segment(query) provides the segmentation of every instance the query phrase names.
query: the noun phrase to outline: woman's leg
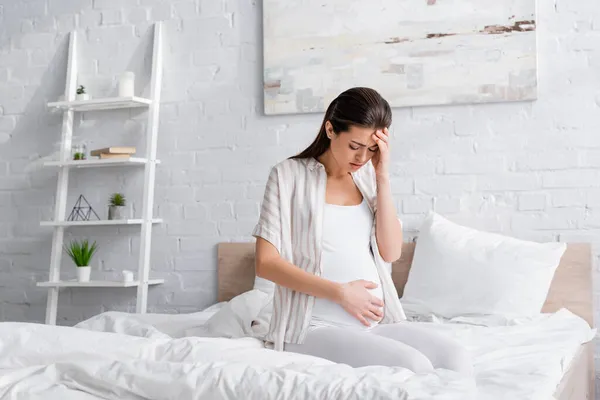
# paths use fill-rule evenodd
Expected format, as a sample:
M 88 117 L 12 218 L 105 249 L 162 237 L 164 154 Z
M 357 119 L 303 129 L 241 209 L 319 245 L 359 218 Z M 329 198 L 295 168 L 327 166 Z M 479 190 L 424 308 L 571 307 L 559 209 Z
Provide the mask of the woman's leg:
M 466 349 L 457 342 L 452 339 L 437 332 L 433 331 L 421 326 L 416 326 L 410 322 L 402 322 L 393 324 L 379 324 L 371 330 L 371 333 L 377 335 L 401 342 L 418 350 L 428 357 L 430 361 L 435 368 L 443 368 L 452 370 L 471 375 L 473 372 L 473 365 L 470 355 Z
M 428 358 L 414 348 L 395 340 L 365 332 L 357 330 L 328 327 L 318 327 L 308 333 L 303 344 L 285 344 L 285 351 L 305 354 L 320 357 L 338 363 L 348 364 L 353 367 L 359 367 L 375 365 L 404 367 L 418 373 L 433 371 L 433 367 Z

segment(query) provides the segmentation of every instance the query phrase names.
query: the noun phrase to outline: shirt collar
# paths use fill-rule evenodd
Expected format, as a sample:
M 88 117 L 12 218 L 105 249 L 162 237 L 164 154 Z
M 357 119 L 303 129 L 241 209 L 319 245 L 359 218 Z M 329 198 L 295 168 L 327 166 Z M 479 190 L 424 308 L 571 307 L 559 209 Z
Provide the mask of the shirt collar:
M 314 157 L 310 157 L 306 159 L 306 164 L 308 168 L 312 171 L 323 169 L 324 171 L 324 165 L 316 159 Z M 351 172 L 351 174 L 353 178 L 357 176 L 358 171 L 354 171 L 356 172 Z
M 311 157 L 307 158 L 307 166 L 310 170 L 314 170 L 322 168 L 324 168 L 324 165 L 316 159 L 314 157 Z

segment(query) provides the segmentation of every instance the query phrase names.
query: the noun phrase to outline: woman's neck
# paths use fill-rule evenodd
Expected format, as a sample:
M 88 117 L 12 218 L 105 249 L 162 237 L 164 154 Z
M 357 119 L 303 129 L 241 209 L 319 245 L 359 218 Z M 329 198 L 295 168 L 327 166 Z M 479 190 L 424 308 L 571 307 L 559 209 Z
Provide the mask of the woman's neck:
M 339 179 L 346 177 L 350 173 L 339 166 L 339 165 L 333 156 L 330 150 L 328 150 L 319 157 L 318 156 L 318 161 L 324 165 L 327 176 L 332 178 Z

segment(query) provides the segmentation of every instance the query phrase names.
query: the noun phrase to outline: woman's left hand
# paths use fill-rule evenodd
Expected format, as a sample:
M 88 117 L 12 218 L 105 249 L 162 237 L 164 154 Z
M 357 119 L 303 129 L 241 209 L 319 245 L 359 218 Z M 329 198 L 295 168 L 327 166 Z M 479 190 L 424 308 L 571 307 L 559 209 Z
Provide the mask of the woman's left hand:
M 382 130 L 378 130 L 373 134 L 373 138 L 378 146 L 378 152 L 374 155 L 372 159 L 372 163 L 375 169 L 376 175 L 379 177 L 387 177 L 389 172 L 389 132 L 387 127 Z

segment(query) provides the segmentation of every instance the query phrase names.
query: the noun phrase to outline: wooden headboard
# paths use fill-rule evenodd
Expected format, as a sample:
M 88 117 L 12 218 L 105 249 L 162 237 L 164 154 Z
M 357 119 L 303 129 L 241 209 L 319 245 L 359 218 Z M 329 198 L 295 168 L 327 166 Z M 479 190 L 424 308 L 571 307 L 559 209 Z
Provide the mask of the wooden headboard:
M 552 312 L 564 307 L 583 318 L 593 327 L 593 303 L 591 265 L 591 245 L 587 243 L 569 243 L 555 274 L 542 312 Z M 252 289 L 255 275 L 254 270 L 254 259 L 255 243 L 220 243 L 218 247 L 218 301 L 227 301 L 240 294 Z M 392 272 L 392 277 L 399 295 L 402 296 L 414 254 L 416 243 L 404 243 L 401 259 L 393 263 Z

